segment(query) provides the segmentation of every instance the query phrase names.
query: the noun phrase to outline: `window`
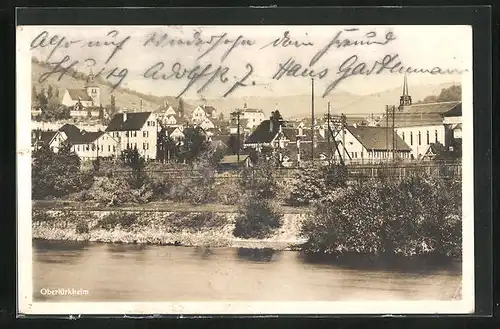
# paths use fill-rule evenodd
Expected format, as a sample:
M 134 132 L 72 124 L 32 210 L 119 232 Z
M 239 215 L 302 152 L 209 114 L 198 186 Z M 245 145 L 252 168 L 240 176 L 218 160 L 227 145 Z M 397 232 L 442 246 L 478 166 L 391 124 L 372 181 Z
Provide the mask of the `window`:
M 405 136 L 404 132 L 402 132 L 402 136 L 403 142 L 405 140 Z
M 419 130 L 418 135 L 418 145 L 421 145 L 421 134 Z
M 351 152 L 351 158 L 354 158 L 354 152 Z
M 113 144 L 113 152 L 117 151 L 116 150 L 116 148 Z
M 155 126 L 155 122 L 153 120 L 152 125 L 153 126 Z
M 87 143 L 86 147 L 86 151 L 89 151 L 89 145 Z
M 150 126 L 150 121 L 147 121 L 147 126 Z
M 108 152 L 112 151 L 111 150 L 111 145 L 108 145 Z
M 129 137 L 129 134 L 127 130 L 125 133 L 126 138 L 127 137 Z
M 357 158 L 357 152 L 354 152 L 354 158 Z
M 426 140 L 428 146 L 430 143 L 430 135 L 428 130 L 426 133 Z
M 77 149 L 77 151 L 80 151 L 80 148 L 78 144 Z
M 102 144 L 101 146 L 101 151 L 105 150 L 104 149 L 104 146 Z
M 129 149 L 130 147 L 129 143 L 127 143 L 126 148 Z
M 143 131 L 143 137 L 146 137 L 146 131 Z
M 143 143 L 143 150 L 146 150 L 146 143 Z
M 134 137 L 137 137 L 137 131 L 134 131 Z
M 137 143 L 134 143 L 134 148 L 137 149 Z
M 410 146 L 414 145 L 413 144 L 413 134 L 414 133 L 410 132 Z
M 146 131 L 146 138 L 149 137 L 149 133 L 150 132 Z
M 438 143 L 438 132 L 439 131 L 435 130 L 435 143 Z
M 147 142 L 146 144 L 146 148 L 148 151 L 149 147 L 149 144 Z

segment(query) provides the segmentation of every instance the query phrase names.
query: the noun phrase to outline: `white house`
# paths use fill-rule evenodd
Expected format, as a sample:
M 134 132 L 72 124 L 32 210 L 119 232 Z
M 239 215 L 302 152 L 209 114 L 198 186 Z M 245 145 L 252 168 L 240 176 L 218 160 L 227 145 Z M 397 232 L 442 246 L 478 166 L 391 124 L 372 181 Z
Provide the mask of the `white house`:
M 261 124 L 265 119 L 265 115 L 263 111 L 258 109 L 252 109 L 246 108 L 242 110 L 238 109 L 235 112 L 231 113 L 230 121 L 232 126 L 237 128 L 237 123 L 238 119 L 236 113 L 240 112 L 240 128 L 252 130 Z M 234 132 L 231 131 L 231 133 L 236 133 Z
M 169 106 L 167 110 L 164 113 L 166 116 L 177 115 L 177 113 L 173 108 L 172 106 Z
M 198 125 L 206 131 L 210 129 L 214 129 L 215 127 L 214 123 L 208 118 L 206 118 Z
M 408 105 L 403 106 L 396 110 L 394 114 L 394 128 L 398 135 L 411 147 L 413 159 L 421 159 L 427 150 L 429 145 L 433 143 L 437 143 L 442 144 L 447 150 L 452 143 L 454 138 L 454 129 L 456 129 L 458 135 L 461 130 L 461 119 L 462 103 L 458 101 L 446 102 Z M 386 116 L 379 122 L 382 127 L 389 125 L 392 129 L 393 115 L 391 112 L 386 119 Z
M 335 139 L 339 146 L 340 154 L 346 162 L 355 162 L 364 163 L 375 162 L 392 159 L 394 153 L 394 158 L 403 159 L 411 159 L 411 149 L 397 133 L 391 129 L 383 127 L 359 126 L 355 124 L 353 125 L 347 125 L 344 130 L 338 132 Z M 334 153 L 334 157 L 339 155 Z
M 160 128 L 155 114 L 151 112 L 134 112 L 128 113 L 127 112 L 115 114 L 114 116 L 106 129 L 106 132 L 110 133 L 112 137 L 118 139 L 121 150 L 136 148 L 139 152 L 139 154 L 147 159 L 156 159 L 157 141 L 158 132 Z
M 71 149 L 83 160 L 94 160 L 99 157 L 102 158 L 117 157 L 119 154 L 120 147 L 118 139 L 113 137 L 110 133 L 101 131 L 95 132 L 88 132 L 82 131 L 82 132 L 79 138 L 75 140 L 71 140 Z
M 57 153 L 62 145 L 68 138 L 64 132 L 60 131 L 44 131 L 37 129 L 32 131 L 32 150 L 34 151 L 38 149 L 43 146 L 48 146 L 53 152 Z
M 167 135 L 168 136 L 174 140 L 178 140 L 176 141 L 182 140 L 186 137 L 185 136 L 181 129 L 178 127 L 168 127 L 164 130 Z
M 100 89 L 99 85 L 94 82 L 94 76 L 91 70 L 87 80 L 84 89 L 65 89 L 61 103 L 68 107 L 73 107 L 77 106 L 76 111 L 82 111 L 86 108 L 93 107 L 98 107 L 101 105 L 100 94 Z M 86 110 L 83 115 L 75 112 L 72 116 L 83 116 L 88 114 Z M 82 108 L 77 108 L 80 106 Z

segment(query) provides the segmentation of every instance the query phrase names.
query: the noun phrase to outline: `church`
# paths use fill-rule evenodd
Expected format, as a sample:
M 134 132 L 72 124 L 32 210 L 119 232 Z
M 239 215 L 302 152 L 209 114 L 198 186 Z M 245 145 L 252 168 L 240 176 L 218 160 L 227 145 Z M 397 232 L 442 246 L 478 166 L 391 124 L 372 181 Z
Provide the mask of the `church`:
M 379 122 L 379 126 L 392 128 L 412 150 L 411 155 L 413 159 L 429 159 L 436 155 L 432 150 L 441 149 L 456 154 L 461 154 L 461 139 L 462 101 L 454 101 L 430 103 L 421 103 L 413 104 L 409 92 L 407 79 L 405 75 L 404 80 L 402 93 L 399 104 L 393 111 L 389 111 Z
M 91 69 L 84 88 L 80 89 L 65 89 L 65 91 L 62 100 L 62 104 L 71 108 L 70 115 L 73 117 L 88 117 L 90 112 L 90 116 L 95 117 L 99 117 L 99 107 L 101 106 L 100 95 L 100 87 L 94 80 L 94 76 Z

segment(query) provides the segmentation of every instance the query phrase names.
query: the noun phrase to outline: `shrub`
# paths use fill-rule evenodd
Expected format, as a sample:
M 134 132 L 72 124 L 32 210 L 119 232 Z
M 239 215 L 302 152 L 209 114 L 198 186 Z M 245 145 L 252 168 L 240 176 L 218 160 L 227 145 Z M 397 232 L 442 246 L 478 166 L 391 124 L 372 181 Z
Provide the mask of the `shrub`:
M 117 227 L 125 229 L 130 229 L 138 220 L 137 214 L 133 213 L 113 212 L 101 218 L 98 222 L 96 226 L 98 228 L 109 230 L 117 228 Z
M 227 205 L 235 205 L 240 203 L 245 193 L 245 189 L 241 188 L 239 182 L 237 178 L 227 177 L 220 177 L 219 181 L 216 181 L 213 187 L 216 202 L 221 203 Z
M 185 212 L 183 213 L 176 213 L 169 215 L 166 219 L 165 223 L 171 232 L 177 232 L 181 231 L 186 230 L 190 232 L 198 232 L 207 229 L 219 228 L 223 226 L 227 223 L 227 217 L 223 214 L 219 214 L 211 212 L 201 213 L 189 213 Z
M 459 256 L 461 252 L 461 187 L 459 183 L 426 176 L 411 176 L 400 181 L 380 180 L 350 187 L 344 193 L 334 200 L 323 200 L 315 205 L 314 213 L 302 224 L 301 233 L 308 240 L 302 247 L 304 251 L 312 253 L 325 253 L 337 255 L 359 254 L 379 256 L 403 256 L 408 257 L 426 254 L 446 256 Z
M 283 214 L 279 212 L 275 205 L 269 200 L 260 198 L 256 195 L 250 195 L 239 210 L 239 215 L 236 219 L 235 227 L 233 233 L 234 236 L 244 238 L 264 238 L 270 235 L 277 228 L 281 227 Z
M 347 180 L 347 171 L 345 167 L 341 166 L 330 166 L 332 167 L 317 168 L 311 167 L 303 169 L 298 173 L 294 187 L 293 187 L 287 202 L 291 205 L 297 206 L 308 205 L 313 201 L 323 198 L 333 193 L 335 188 L 345 185 Z
M 55 216 L 43 211 L 34 211 L 32 215 L 32 221 L 35 222 L 52 222 L 56 220 Z
M 75 227 L 76 233 L 80 234 L 84 234 L 89 233 L 89 228 L 88 223 L 84 222 L 86 221 L 80 220 L 76 225 L 76 229 Z
M 111 206 L 120 205 L 126 203 L 135 203 L 146 202 L 150 196 L 146 194 L 146 186 L 138 190 L 133 190 L 130 186 L 125 178 L 117 176 L 112 177 L 96 177 L 94 182 L 89 190 L 83 193 L 81 197 L 84 200 L 91 200 Z

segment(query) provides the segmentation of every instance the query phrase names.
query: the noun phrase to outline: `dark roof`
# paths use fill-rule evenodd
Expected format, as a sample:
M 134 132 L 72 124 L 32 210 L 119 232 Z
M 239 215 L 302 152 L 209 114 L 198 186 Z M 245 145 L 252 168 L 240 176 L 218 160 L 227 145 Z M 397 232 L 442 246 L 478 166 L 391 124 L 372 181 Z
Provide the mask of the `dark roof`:
M 54 137 L 57 133 L 57 131 L 40 131 L 40 136 L 39 134 L 40 139 L 39 139 L 43 144 L 48 145 L 49 145 L 50 142 Z
M 274 124 L 271 131 L 270 120 L 264 120 L 258 125 L 245 142 L 245 144 L 250 144 L 269 143 L 276 137 L 279 131 L 279 127 L 280 123 Z M 282 128 L 284 123 L 281 123 Z M 285 136 L 288 137 L 286 134 L 285 132 Z
M 132 112 L 126 114 L 127 118 L 124 123 L 123 117 L 123 113 L 115 114 L 108 126 L 106 131 L 127 131 L 140 130 L 144 125 L 152 112 Z
M 101 131 L 93 132 L 89 132 L 83 131 L 79 138 L 75 140 L 73 140 L 69 141 L 73 144 L 89 144 L 95 141 L 105 133 Z
M 88 95 L 86 90 L 84 89 L 67 89 L 70 96 L 72 100 L 92 101 L 94 100 Z
M 432 154 L 436 155 L 439 155 L 445 152 L 446 152 L 446 148 L 440 143 L 431 143 L 423 156 Z
M 169 136 L 177 129 L 181 130 L 177 127 L 167 127 L 165 128 L 168 135 Z
M 400 151 L 411 151 L 411 148 L 398 136 L 396 132 L 391 130 L 384 127 L 358 126 L 347 126 L 347 130 L 368 150 L 392 150 L 393 136 L 395 143 L 395 150 Z
M 69 141 L 72 142 L 79 139 L 81 135 L 81 132 L 79 128 L 74 125 L 70 124 L 66 124 L 59 128 L 59 132 L 60 131 L 64 132 L 67 136 Z
M 217 110 L 212 106 L 204 106 L 203 108 L 204 110 L 207 114 L 211 114 L 215 111 Z
M 417 126 L 443 124 L 443 116 L 452 116 L 461 115 L 461 101 L 453 101 L 451 102 L 446 102 L 422 104 L 417 104 L 409 106 L 405 106 L 400 110 L 396 109 L 394 116 L 394 127 L 402 127 Z M 386 125 L 392 126 L 392 114 L 388 114 L 388 123 L 385 114 L 381 120 L 380 119 L 379 125 L 383 127 L 388 126 Z

